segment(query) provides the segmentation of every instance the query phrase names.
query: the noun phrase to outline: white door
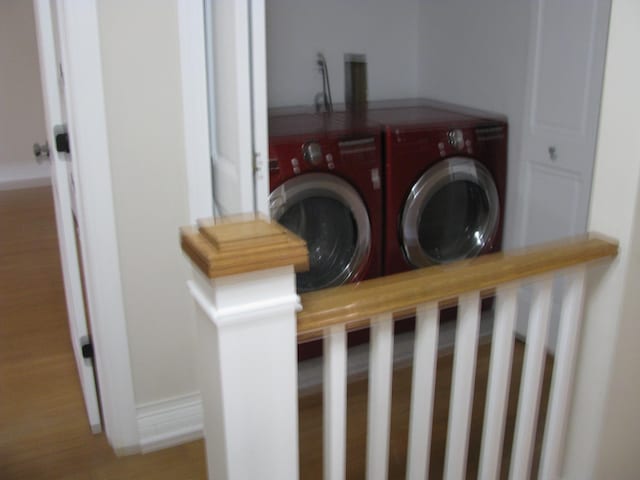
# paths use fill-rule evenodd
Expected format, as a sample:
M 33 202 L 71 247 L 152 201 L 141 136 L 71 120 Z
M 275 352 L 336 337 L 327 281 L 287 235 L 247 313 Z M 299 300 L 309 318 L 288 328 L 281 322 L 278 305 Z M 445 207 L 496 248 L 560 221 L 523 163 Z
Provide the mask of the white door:
M 81 271 L 78 254 L 79 248 L 76 242 L 73 208 L 75 202 L 70 163 L 70 155 L 57 152 L 54 131 L 55 126 L 67 124 L 63 99 L 64 91 L 63 76 L 57 48 L 56 31 L 55 5 L 49 0 L 35 0 L 34 4 L 40 63 L 48 142 L 50 148 L 51 174 L 62 267 L 72 344 L 78 370 L 87 413 L 91 430 L 95 433 L 101 432 L 101 422 L 92 360 L 83 358 L 81 345 L 88 338 L 88 326 L 83 295 Z
M 582 233 L 586 228 L 600 104 L 610 5 L 610 0 L 537 0 L 534 4 L 532 33 L 530 37 L 526 116 L 523 125 L 522 157 L 523 163 L 524 215 L 520 230 L 520 244 L 528 245 Z
M 519 232 L 520 245 L 531 245 L 583 233 L 586 228 L 597 133 L 609 20 L 610 0 L 538 0 L 532 4 L 533 12 L 529 51 L 527 96 L 523 126 L 521 183 L 522 199 Z M 549 346 L 554 345 L 558 322 L 552 321 L 549 339 Z M 518 321 L 518 332 L 524 334 L 526 322 Z M 558 306 L 554 305 L 554 319 L 558 316 Z
M 258 211 L 268 215 L 268 141 L 267 124 L 265 10 L 264 0 L 239 1 L 235 0 L 205 0 L 205 21 L 207 37 L 209 116 L 214 200 L 218 215 L 228 215 Z

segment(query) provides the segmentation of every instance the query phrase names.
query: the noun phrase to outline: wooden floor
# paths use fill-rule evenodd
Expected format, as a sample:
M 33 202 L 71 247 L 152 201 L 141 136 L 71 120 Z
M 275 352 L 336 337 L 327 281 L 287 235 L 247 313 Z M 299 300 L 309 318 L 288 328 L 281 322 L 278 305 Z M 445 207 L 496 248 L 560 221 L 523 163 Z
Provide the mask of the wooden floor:
M 206 479 L 203 443 L 199 441 L 154 453 L 117 458 L 111 451 L 103 435 L 92 435 L 87 421 L 70 342 L 59 261 L 51 192 L 49 188 L 0 192 L 0 479 L 170 479 L 175 480 Z M 302 397 L 300 405 L 301 478 L 322 479 L 322 432 L 321 394 Z M 411 372 L 409 367 L 394 372 L 393 391 L 392 431 L 389 478 L 398 479 L 404 477 L 408 421 L 408 410 Z M 348 412 L 348 479 L 364 479 L 364 448 L 366 440 L 366 380 L 350 382 Z M 439 358 L 434 417 L 434 431 L 430 479 L 440 479 L 444 452 L 452 357 L 449 353 Z M 487 368 L 490 346 L 485 344 L 479 351 L 469 461 L 468 478 L 474 478 L 477 467 Z M 518 388 L 512 388 L 504 458 L 508 460 Z M 516 344 L 512 385 L 518 385 L 521 366 L 522 345 Z M 552 363 L 547 362 L 546 387 Z
M 103 435 L 92 435 L 87 420 L 70 341 L 59 258 L 51 190 L 46 188 L 0 192 L 0 480 L 32 479 L 154 479 L 179 480 L 206 478 L 203 443 L 197 442 L 152 454 L 118 458 L 112 452 Z

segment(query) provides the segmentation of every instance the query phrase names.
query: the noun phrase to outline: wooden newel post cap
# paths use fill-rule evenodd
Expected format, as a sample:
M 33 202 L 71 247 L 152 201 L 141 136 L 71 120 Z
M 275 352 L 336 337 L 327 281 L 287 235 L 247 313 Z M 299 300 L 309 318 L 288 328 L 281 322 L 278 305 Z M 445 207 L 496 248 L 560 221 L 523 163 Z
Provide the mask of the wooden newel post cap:
M 207 277 L 214 278 L 274 268 L 289 265 L 293 265 L 296 272 L 309 270 L 308 252 L 306 242 L 276 222 L 251 215 L 247 216 L 200 220 L 197 226 L 180 228 L 181 244 L 182 249 Z

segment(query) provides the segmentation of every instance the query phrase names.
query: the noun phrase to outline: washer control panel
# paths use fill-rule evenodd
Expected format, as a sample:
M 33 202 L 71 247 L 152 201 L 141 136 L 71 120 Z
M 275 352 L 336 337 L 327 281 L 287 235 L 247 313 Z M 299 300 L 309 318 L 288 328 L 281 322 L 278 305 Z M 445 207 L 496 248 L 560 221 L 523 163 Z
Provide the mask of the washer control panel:
M 432 137 L 430 141 L 433 145 L 437 145 L 437 147 L 440 158 L 446 158 L 453 155 L 458 155 L 462 153 L 469 155 L 474 155 L 474 150 L 473 131 L 467 128 L 456 128 L 436 131 L 432 132 Z
M 370 179 L 367 173 L 372 169 L 379 169 L 381 165 L 381 136 L 373 134 L 360 136 L 350 135 L 349 137 L 329 136 L 310 138 L 295 137 L 280 139 L 270 139 L 269 150 L 269 164 L 270 186 L 277 186 L 291 177 L 313 172 L 331 172 L 346 178 L 367 178 L 367 183 L 375 185 L 380 182 L 377 175 Z

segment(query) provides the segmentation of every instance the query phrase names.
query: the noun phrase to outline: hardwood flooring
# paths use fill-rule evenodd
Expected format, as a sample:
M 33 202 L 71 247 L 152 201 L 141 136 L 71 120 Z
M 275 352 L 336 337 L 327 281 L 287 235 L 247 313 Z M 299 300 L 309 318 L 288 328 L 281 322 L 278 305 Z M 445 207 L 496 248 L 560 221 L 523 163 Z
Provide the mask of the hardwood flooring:
M 203 443 L 199 441 L 162 451 L 127 457 L 115 457 L 103 434 L 93 436 L 88 424 L 70 340 L 58 250 L 51 188 L 39 188 L 26 190 L 0 191 L 0 480 L 43 479 L 152 479 L 181 480 L 206 478 Z
M 87 421 L 70 342 L 58 252 L 54 215 L 50 187 L 24 190 L 0 191 L 0 480 L 42 479 L 170 479 L 175 480 L 206 479 L 203 442 L 198 441 L 153 453 L 116 458 L 102 435 L 92 435 Z M 322 399 L 319 393 L 301 397 L 299 414 L 301 479 L 322 479 Z M 407 367 L 394 371 L 391 444 L 389 478 L 404 478 L 411 378 L 411 368 Z M 366 422 L 367 380 L 352 381 L 348 387 L 348 479 L 364 479 Z M 452 354 L 439 356 L 434 413 L 434 434 L 432 442 L 431 479 L 441 479 L 445 444 Z M 482 345 L 479 350 L 469 458 L 468 478 L 476 478 L 490 345 Z M 517 387 L 512 387 L 503 464 L 508 464 L 517 400 Z M 511 384 L 518 386 L 522 360 L 522 345 L 517 343 Z M 547 391 L 551 364 L 548 360 L 544 386 Z

